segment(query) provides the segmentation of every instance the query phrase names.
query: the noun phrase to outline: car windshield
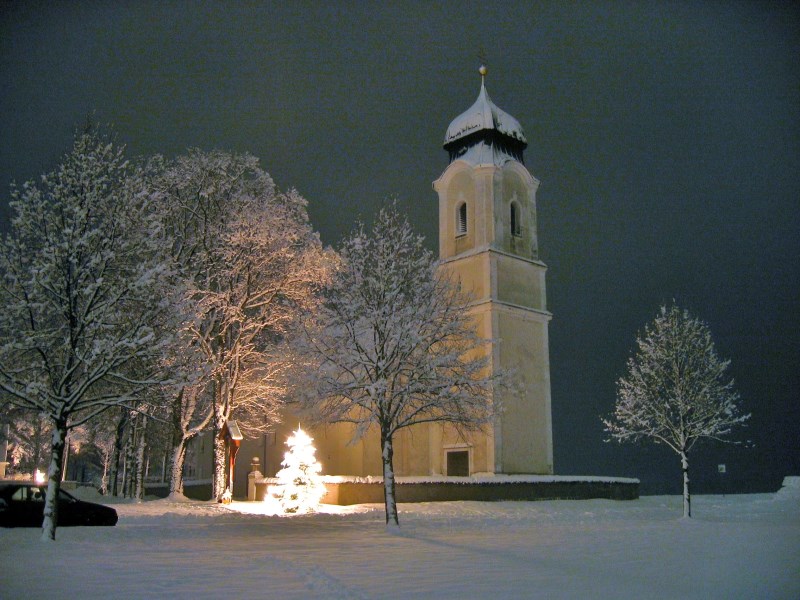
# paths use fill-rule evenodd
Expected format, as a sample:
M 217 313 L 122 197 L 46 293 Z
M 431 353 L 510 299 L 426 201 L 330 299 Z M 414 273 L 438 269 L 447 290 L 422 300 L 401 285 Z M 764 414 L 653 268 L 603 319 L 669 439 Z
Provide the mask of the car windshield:
M 78 501 L 74 497 L 65 491 L 61 489 L 59 491 L 59 499 L 63 501 L 67 501 L 72 502 Z

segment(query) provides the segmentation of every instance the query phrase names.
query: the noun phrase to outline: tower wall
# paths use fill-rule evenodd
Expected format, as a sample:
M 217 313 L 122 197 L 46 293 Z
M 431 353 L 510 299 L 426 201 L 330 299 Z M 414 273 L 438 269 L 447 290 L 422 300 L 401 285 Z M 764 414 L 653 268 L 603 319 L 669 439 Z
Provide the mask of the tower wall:
M 456 159 L 433 185 L 439 196 L 440 230 L 440 256 L 443 266 L 473 298 L 472 312 L 479 335 L 490 340 L 491 369 L 511 372 L 512 390 L 495 394 L 502 411 L 494 427 L 485 433 L 472 434 L 461 440 L 470 450 L 471 472 L 524 473 L 553 473 L 553 464 L 548 325 L 551 315 L 547 311 L 545 278 L 546 266 L 538 260 L 538 238 L 536 228 L 536 193 L 539 183 L 518 161 L 507 160 L 500 164 L 473 165 Z M 466 203 L 467 231 L 459 230 L 460 206 Z M 443 444 L 454 443 L 445 428 Z
M 547 315 L 499 304 L 491 309 L 495 317 L 498 348 L 497 364 L 501 369 L 510 370 L 519 389 L 509 394 L 499 394 L 498 400 L 504 408 L 495 435 L 496 471 L 509 474 L 528 473 L 551 474 L 553 469 L 551 405 L 550 389 Z

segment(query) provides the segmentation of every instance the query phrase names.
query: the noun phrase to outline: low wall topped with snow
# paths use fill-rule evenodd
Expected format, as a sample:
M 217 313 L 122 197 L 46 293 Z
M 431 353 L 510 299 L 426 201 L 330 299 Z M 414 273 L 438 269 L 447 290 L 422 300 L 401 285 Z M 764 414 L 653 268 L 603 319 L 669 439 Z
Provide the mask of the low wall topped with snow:
M 787 476 L 783 478 L 782 486 L 778 491 L 776 495 L 779 498 L 800 498 L 800 476 Z
M 466 477 L 401 477 L 396 479 L 396 493 L 398 502 L 475 501 L 574 499 L 584 499 L 601 498 L 617 500 L 633 500 L 639 497 L 639 479 L 581 476 L 493 475 Z M 327 491 L 321 502 L 328 504 L 346 505 L 383 502 L 383 480 L 379 477 L 356 477 L 324 476 L 323 481 Z M 277 484 L 277 480 L 269 478 L 257 478 L 251 499 L 262 500 L 268 492 L 269 486 Z

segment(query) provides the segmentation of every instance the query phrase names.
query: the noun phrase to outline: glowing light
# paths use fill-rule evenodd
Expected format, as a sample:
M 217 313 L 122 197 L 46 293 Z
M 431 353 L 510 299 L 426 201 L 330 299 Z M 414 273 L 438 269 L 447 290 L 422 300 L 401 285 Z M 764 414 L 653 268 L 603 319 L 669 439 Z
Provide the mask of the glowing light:
M 38 484 L 43 484 L 46 480 L 46 474 L 38 469 L 36 469 L 34 475 L 34 482 Z
M 326 491 L 320 477 L 321 465 L 316 461 L 315 450 L 310 437 L 298 427 L 298 430 L 291 435 L 286 442 L 290 449 L 284 454 L 283 468 L 275 475 L 279 483 L 272 487 L 266 501 L 271 497 L 270 501 L 279 502 L 284 513 L 295 514 L 311 512 L 315 511 Z

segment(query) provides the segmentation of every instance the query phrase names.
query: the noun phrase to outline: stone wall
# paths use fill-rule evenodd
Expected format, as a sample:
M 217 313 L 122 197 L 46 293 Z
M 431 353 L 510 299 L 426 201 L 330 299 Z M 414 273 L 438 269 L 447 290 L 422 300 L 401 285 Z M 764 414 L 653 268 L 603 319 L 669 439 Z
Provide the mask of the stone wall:
M 625 479 L 591 480 L 562 478 L 544 481 L 487 481 L 483 480 L 471 481 L 464 477 L 464 480 L 418 481 L 396 482 L 397 502 L 475 501 L 526 500 L 581 499 L 602 498 L 616 500 L 633 500 L 639 497 L 639 480 Z M 383 503 L 383 483 L 379 480 L 369 481 L 348 481 L 324 482 L 327 492 L 321 502 L 328 504 L 346 505 L 368 503 Z M 264 479 L 255 482 L 252 499 L 262 501 L 272 480 Z

